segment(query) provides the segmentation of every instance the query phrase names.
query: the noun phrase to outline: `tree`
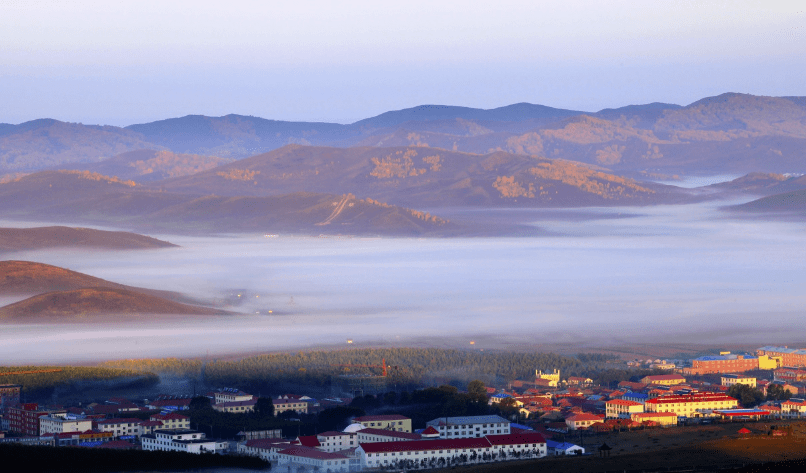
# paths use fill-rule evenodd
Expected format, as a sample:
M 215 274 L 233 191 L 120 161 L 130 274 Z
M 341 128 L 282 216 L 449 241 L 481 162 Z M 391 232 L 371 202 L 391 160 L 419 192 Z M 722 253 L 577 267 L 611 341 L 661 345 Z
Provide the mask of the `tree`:
M 737 399 L 743 406 L 748 408 L 756 406 L 764 400 L 764 396 L 761 391 L 744 384 L 735 384 L 730 387 L 727 393 L 728 395 Z
M 474 402 L 478 402 L 486 404 L 488 402 L 488 398 L 485 384 L 481 381 L 477 380 L 472 380 L 468 385 L 468 393 L 471 398 Z
M 256 415 L 261 418 L 270 417 L 274 417 L 274 408 L 273 403 L 271 398 L 265 397 L 259 397 L 256 402 L 254 409 Z
M 211 403 L 209 398 L 205 396 L 197 396 L 192 398 L 188 406 L 190 410 L 201 410 L 211 408 Z
M 779 384 L 770 384 L 767 388 L 767 400 L 788 400 L 791 396 L 791 392 L 787 389 L 785 390 L 783 386 Z

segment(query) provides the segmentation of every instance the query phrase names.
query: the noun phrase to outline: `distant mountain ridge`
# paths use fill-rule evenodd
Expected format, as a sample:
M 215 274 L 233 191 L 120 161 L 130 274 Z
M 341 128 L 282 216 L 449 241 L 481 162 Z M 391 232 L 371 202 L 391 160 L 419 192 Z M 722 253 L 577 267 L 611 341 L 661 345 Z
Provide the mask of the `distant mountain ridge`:
M 349 124 L 281 121 L 233 114 L 220 117 L 193 115 L 122 127 L 77 125 L 44 118 L 17 125 L 0 124 L 0 182 L 4 173 L 30 172 L 71 162 L 93 163 L 127 152 L 143 149 L 170 151 L 174 153 L 239 159 L 260 154 L 291 144 L 345 147 L 362 146 L 384 147 L 419 146 L 481 154 L 497 151 L 585 162 L 620 171 L 683 174 L 739 172 L 802 172 L 806 164 L 806 97 L 769 97 L 730 93 L 701 99 L 685 106 L 657 103 L 611 108 L 592 113 L 521 103 L 486 110 L 460 106 L 424 105 L 384 113 Z

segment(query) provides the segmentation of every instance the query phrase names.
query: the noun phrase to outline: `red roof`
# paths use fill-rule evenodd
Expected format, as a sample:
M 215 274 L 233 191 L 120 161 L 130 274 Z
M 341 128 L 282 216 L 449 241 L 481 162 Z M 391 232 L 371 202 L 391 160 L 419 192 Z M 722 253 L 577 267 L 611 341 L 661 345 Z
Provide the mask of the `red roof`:
M 301 445 L 305 447 L 317 447 L 321 446 L 316 436 L 299 436 L 298 439 Z
M 439 433 L 437 429 L 436 429 L 432 426 L 428 426 L 422 433 L 421 435 L 439 435 Z
M 189 417 L 176 413 L 168 413 L 166 414 L 156 414 L 151 416 L 150 415 L 151 419 L 160 420 L 189 420 Z
M 485 438 L 458 438 L 456 439 L 444 439 L 390 442 L 379 442 L 363 443 L 359 446 L 367 453 L 376 453 L 410 451 L 441 450 L 450 449 L 483 448 L 491 447 L 491 443 Z
M 567 418 L 566 421 L 576 422 L 581 421 L 604 421 L 601 417 L 591 414 L 585 413 L 580 413 Z
M 653 381 L 670 381 L 682 379 L 685 381 L 685 379 L 683 376 L 674 374 L 668 374 L 664 375 L 649 375 L 642 379 L 647 379 Z
M 295 446 L 279 451 L 278 454 L 282 454 L 324 460 L 330 460 L 335 459 L 339 460 L 348 458 L 346 456 L 334 453 L 327 452 L 313 448 L 302 446 Z
M 253 448 L 275 448 L 281 446 L 290 445 L 290 442 L 288 440 L 275 438 L 270 438 L 268 439 L 255 439 L 246 441 L 246 446 Z
M 356 417 L 353 419 L 357 422 L 387 421 L 398 420 L 409 420 L 409 418 L 401 415 L 395 414 L 390 415 L 380 415 L 366 416 Z
M 351 433 L 335 431 L 327 431 L 317 434 L 317 437 L 334 437 L 349 436 L 354 435 Z
M 738 433 L 743 434 L 748 434 L 752 432 L 750 430 L 746 428 L 743 428 L 739 430 Z
M 509 445 L 515 445 L 536 444 L 545 443 L 545 439 L 541 434 L 534 432 L 524 432 L 524 433 L 497 435 L 488 435 L 487 438 L 492 446 Z
M 614 405 L 631 406 L 635 406 L 642 405 L 641 403 L 634 401 L 625 400 L 619 399 L 613 399 L 615 400 L 610 400 L 605 403 L 608 405 Z
M 685 395 L 676 395 L 664 396 L 646 400 L 646 404 L 657 404 L 680 403 L 702 402 L 723 401 L 738 401 L 730 396 L 710 393 L 697 393 L 699 394 Z
M 637 419 L 659 417 L 677 417 L 677 414 L 674 412 L 645 412 L 643 413 L 638 413 L 632 414 L 632 417 Z
M 141 424 L 144 420 L 137 418 L 110 418 L 112 419 L 101 420 L 97 421 L 97 424 L 113 424 L 111 425 L 117 424 L 128 423 Z

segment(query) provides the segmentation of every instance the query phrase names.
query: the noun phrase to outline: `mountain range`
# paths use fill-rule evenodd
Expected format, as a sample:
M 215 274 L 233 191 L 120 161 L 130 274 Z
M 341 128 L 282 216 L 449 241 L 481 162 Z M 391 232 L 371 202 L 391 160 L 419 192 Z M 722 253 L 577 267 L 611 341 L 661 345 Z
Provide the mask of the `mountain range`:
M 120 127 L 73 124 L 43 118 L 17 125 L 0 124 L 0 173 L 30 172 L 73 162 L 90 163 L 140 149 L 227 159 L 239 159 L 263 153 L 291 144 L 338 147 L 385 147 L 418 146 L 480 154 L 501 151 L 524 155 L 566 159 L 600 165 L 617 172 L 647 172 L 673 174 L 772 172 L 802 172 L 806 138 L 806 97 L 769 97 L 727 93 L 682 106 L 660 103 L 627 106 L 590 113 L 523 103 L 488 110 L 440 105 L 426 105 L 385 113 L 350 124 L 281 121 L 233 114 L 220 117 L 194 115 Z

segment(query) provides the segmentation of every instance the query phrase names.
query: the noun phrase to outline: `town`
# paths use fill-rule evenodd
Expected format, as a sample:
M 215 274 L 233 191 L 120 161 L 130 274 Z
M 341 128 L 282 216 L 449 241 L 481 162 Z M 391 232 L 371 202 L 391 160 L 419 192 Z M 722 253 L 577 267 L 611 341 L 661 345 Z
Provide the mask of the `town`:
M 561 457 L 609 456 L 614 453 L 605 436 L 614 432 L 631 431 L 683 433 L 698 426 L 729 422 L 738 436 L 754 435 L 743 423 L 766 421 L 779 427 L 766 433 L 770 436 L 792 435 L 790 424 L 806 417 L 806 401 L 801 397 L 806 389 L 806 349 L 765 346 L 750 354 L 725 352 L 688 359 L 651 359 L 622 361 L 626 368 L 645 375 L 607 385 L 585 376 L 564 376 L 560 369 L 536 370 L 533 378 L 508 380 L 497 387 L 473 380 L 461 389 L 448 385 L 397 393 L 385 383 L 389 368 L 383 359 L 381 374 L 343 376 L 337 397 L 314 397 L 301 393 L 287 393 L 263 397 L 234 387 L 220 387 L 195 396 L 168 392 L 147 400 L 119 397 L 68 406 L 24 400 L 24 383 L 0 384 L 2 431 L 0 446 L 14 444 L 85 449 L 162 451 L 260 458 L 281 472 L 405 471 Z M 414 405 L 420 408 L 430 402 L 443 403 L 430 412 L 445 414 L 428 419 L 406 415 Z M 0 371 L 0 377 L 23 379 L 35 371 Z M 244 427 L 236 433 L 223 422 Z M 465 403 L 461 409 L 450 408 L 451 403 Z

